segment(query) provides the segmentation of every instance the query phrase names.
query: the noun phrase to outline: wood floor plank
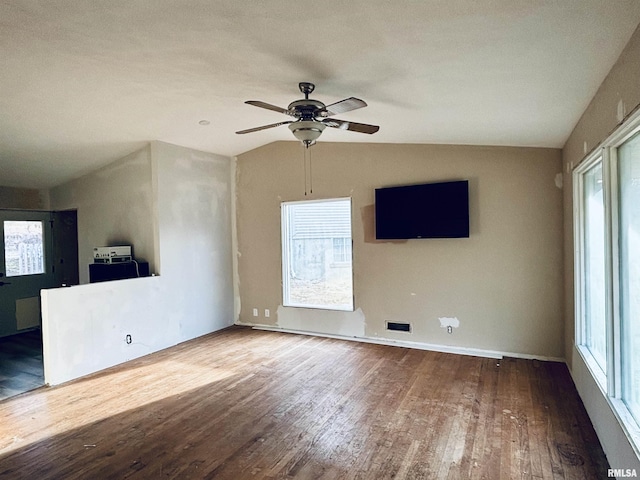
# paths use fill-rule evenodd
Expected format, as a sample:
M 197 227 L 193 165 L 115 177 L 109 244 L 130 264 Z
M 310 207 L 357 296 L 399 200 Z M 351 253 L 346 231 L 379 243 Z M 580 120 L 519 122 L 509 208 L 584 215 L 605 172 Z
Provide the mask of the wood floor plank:
M 497 394 L 497 387 L 498 375 L 497 371 L 498 365 L 495 359 L 484 359 L 480 366 L 478 379 L 477 394 L 472 405 L 473 421 L 472 427 L 467 433 L 465 441 L 465 457 L 469 457 L 468 478 L 477 479 L 486 478 L 485 472 L 492 465 L 497 465 L 497 456 L 492 447 L 491 441 L 496 419 L 495 412 L 495 404 L 494 400 Z
M 409 479 L 605 479 L 607 462 L 566 368 L 563 364 L 506 358 L 498 360 L 263 331 L 237 327 L 200 338 L 62 386 L 40 389 L 0 402 L 0 479 L 183 479 L 328 479 L 332 480 Z

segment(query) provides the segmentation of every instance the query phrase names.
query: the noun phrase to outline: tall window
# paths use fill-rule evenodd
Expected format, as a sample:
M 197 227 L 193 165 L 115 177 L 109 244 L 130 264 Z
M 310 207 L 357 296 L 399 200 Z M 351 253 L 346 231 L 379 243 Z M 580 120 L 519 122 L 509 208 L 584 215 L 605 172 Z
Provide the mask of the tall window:
M 632 441 L 640 449 L 640 111 L 607 139 L 600 150 L 584 160 L 574 171 L 574 177 L 576 293 L 576 337 L 578 350 L 605 393 Z
M 584 220 L 583 238 L 584 292 L 584 336 L 583 343 L 589 350 L 601 371 L 606 373 L 606 308 L 605 265 L 605 223 L 603 177 L 602 158 L 583 175 L 583 196 Z
M 351 219 L 351 200 L 347 198 L 315 201 L 286 202 L 281 205 L 282 235 L 283 299 L 283 306 L 301 307 L 351 311 L 354 307 L 353 300 L 353 289 Z
M 620 294 L 622 398 L 636 420 L 640 424 L 640 133 L 636 133 L 633 137 L 626 141 L 618 150 L 619 195 L 619 236 Z

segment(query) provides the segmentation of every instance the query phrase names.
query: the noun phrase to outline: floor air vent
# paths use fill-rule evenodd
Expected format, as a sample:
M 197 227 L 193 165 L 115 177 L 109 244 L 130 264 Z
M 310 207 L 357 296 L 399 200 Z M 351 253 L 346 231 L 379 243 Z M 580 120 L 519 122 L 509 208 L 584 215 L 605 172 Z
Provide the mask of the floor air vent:
M 393 322 L 387 322 L 387 330 L 396 331 L 407 332 L 411 333 L 411 324 L 409 323 Z

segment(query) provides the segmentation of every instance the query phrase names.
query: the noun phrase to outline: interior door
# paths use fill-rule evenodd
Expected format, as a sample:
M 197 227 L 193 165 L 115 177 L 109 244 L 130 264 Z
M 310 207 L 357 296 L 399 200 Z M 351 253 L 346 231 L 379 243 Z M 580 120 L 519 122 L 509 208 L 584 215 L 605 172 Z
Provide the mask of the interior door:
M 17 333 L 30 328 L 40 326 L 40 289 L 56 287 L 56 282 L 53 270 L 52 253 L 51 216 L 50 212 L 13 210 L 0 210 L 0 337 Z
M 53 223 L 52 238 L 53 252 L 52 259 L 54 271 L 56 279 L 56 286 L 70 286 L 79 284 L 78 238 L 77 223 L 77 210 L 68 210 L 66 211 L 55 211 L 51 212 Z

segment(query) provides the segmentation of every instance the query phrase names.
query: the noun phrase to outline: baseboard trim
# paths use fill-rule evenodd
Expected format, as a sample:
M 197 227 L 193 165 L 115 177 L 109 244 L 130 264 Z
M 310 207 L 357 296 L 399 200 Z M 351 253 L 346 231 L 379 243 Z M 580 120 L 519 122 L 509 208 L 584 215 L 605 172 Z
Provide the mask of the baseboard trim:
M 464 347 L 432 344 L 399 340 L 388 339 L 369 337 L 355 337 L 299 330 L 286 329 L 272 326 L 250 324 L 238 322 L 237 325 L 249 326 L 256 330 L 269 331 L 304 335 L 336 339 L 391 346 L 394 346 L 462 355 L 499 359 L 507 357 L 554 362 L 566 363 L 565 358 L 543 356 L 511 352 L 489 350 Z

